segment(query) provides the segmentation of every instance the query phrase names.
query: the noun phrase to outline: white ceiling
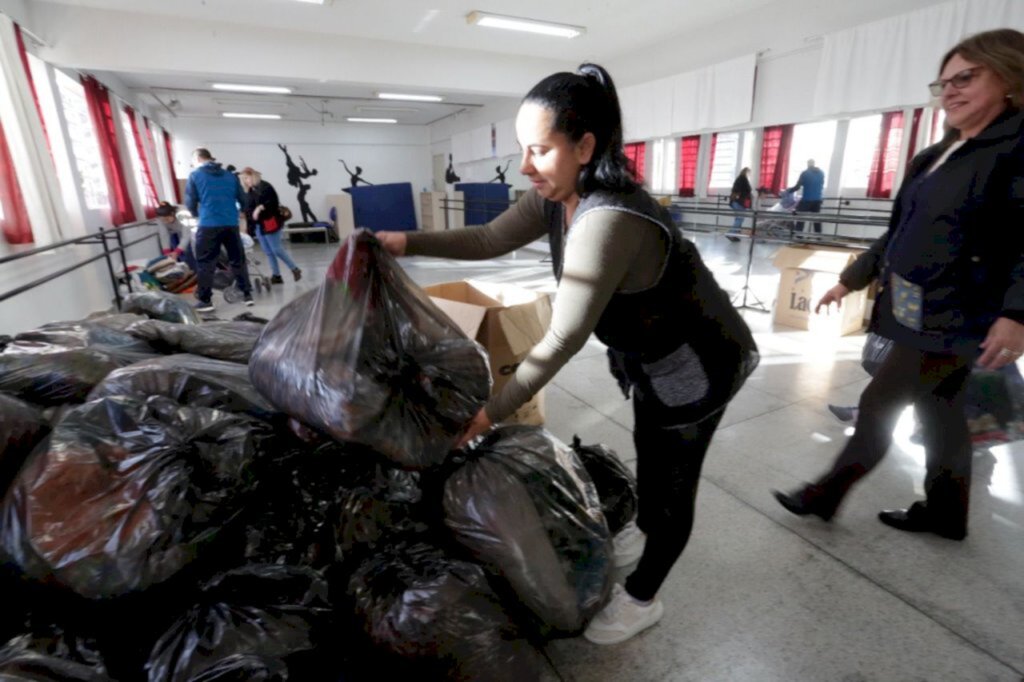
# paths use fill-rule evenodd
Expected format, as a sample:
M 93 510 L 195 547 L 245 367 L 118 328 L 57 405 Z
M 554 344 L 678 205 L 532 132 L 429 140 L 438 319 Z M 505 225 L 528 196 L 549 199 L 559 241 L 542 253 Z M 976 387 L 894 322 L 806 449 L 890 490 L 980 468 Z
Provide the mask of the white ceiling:
M 224 111 L 279 113 L 290 121 L 342 122 L 345 116 L 392 116 L 404 124 L 424 125 L 464 109 L 517 100 L 533 82 L 556 69 L 571 69 L 584 60 L 608 65 L 621 86 L 780 45 L 799 46 L 822 32 L 912 10 L 941 0 L 586 0 L 521 0 L 516 3 L 475 0 L 331 0 L 325 7 L 289 0 L 25 0 L 32 26 L 44 41 L 44 56 L 58 64 L 112 76 L 159 111 L 182 118 L 218 117 Z M 469 26 L 465 17 L 473 9 L 584 26 L 585 35 L 568 40 Z M 210 91 L 211 82 L 235 82 L 290 86 L 295 96 L 232 94 Z M 426 93 L 446 97 L 443 104 L 384 102 L 373 99 L 378 91 Z

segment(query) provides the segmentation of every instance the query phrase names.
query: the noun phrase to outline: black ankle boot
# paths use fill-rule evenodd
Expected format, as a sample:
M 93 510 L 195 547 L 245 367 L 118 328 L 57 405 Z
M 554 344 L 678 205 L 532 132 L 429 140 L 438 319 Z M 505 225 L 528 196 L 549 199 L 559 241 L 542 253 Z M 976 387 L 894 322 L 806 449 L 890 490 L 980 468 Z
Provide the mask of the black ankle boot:
M 292 271 L 293 277 L 296 282 L 300 280 L 302 276 L 302 271 L 298 268 L 294 268 Z
M 772 491 L 776 499 L 787 511 L 799 516 L 814 515 L 827 522 L 833 517 L 842 498 L 837 498 L 829 493 L 825 488 L 812 484 L 806 484 L 803 488 L 788 494 L 778 491 Z
M 283 284 L 283 280 L 281 276 L 279 275 L 272 275 L 271 279 L 271 283 L 274 284 Z

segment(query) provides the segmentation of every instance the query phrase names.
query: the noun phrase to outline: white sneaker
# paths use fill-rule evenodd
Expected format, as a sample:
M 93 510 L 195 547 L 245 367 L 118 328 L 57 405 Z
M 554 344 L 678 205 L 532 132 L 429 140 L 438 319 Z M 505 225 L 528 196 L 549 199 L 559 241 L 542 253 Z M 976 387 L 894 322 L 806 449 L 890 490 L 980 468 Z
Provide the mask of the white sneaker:
M 630 565 L 639 560 L 645 547 L 646 535 L 638 527 L 634 521 L 630 521 L 613 537 L 614 567 L 619 568 Z
M 609 645 L 624 642 L 647 628 L 656 624 L 663 615 L 664 610 L 662 602 L 656 598 L 649 604 L 645 605 L 638 602 L 626 592 L 620 584 L 614 584 L 610 601 L 592 620 L 582 635 L 594 644 Z

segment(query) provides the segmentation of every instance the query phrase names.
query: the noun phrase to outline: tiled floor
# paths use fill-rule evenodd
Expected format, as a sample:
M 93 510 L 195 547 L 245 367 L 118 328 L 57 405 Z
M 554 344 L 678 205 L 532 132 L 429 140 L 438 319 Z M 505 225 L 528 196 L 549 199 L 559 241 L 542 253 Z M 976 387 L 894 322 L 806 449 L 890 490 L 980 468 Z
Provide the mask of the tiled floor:
M 661 591 L 667 610 L 662 623 L 626 644 L 601 648 L 577 638 L 550 643 L 548 679 L 588 681 L 721 680 L 1024 680 L 1024 443 L 976 453 L 969 538 L 961 543 L 895 531 L 876 521 L 877 510 L 906 505 L 922 493 L 923 450 L 909 442 L 910 421 L 901 421 L 895 445 L 882 465 L 852 493 L 832 525 L 791 516 L 775 503 L 769 490 L 790 488 L 824 470 L 848 434 L 826 409 L 826 403 L 854 404 L 868 379 L 858 365 L 862 335 L 826 340 L 784 327 L 774 329 L 768 314 L 747 311 L 744 315 L 755 332 L 764 360 L 727 411 L 706 460 L 693 539 Z M 548 428 L 565 441 L 578 432 L 586 442 L 605 442 L 632 463 L 632 411 L 606 370 L 602 346 L 593 341 L 561 371 L 546 391 Z M 417 282 L 428 283 L 473 277 L 553 291 L 550 268 L 539 251 L 523 250 L 502 260 L 474 263 L 414 258 L 402 261 Z M 254 313 L 269 316 L 296 294 L 318 284 L 335 248 L 302 244 L 291 248 L 307 277 L 258 297 Z M 699 234 L 695 239 L 720 282 L 730 292 L 742 287 L 748 245 Z M 778 279 L 770 257 L 777 246 L 758 244 L 751 280 L 752 291 L 769 305 Z M 243 308 L 220 305 L 219 314 L 226 317 Z

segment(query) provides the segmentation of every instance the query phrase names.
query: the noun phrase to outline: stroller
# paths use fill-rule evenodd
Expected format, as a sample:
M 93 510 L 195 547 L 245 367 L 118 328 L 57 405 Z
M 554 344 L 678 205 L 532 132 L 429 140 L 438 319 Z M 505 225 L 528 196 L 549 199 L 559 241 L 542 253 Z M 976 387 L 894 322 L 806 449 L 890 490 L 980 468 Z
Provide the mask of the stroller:
M 795 229 L 797 221 L 780 217 L 764 220 L 758 227 L 764 236 L 779 237 L 791 237 Z M 799 200 L 795 192 L 784 190 L 779 194 L 779 201 L 769 208 L 768 212 L 783 214 L 795 214 Z

